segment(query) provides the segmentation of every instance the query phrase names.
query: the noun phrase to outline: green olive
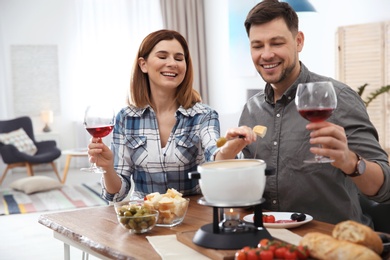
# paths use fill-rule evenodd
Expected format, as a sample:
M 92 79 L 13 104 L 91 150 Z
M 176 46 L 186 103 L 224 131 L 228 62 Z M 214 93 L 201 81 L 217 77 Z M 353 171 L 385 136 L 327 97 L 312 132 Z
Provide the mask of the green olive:
M 135 233 L 139 233 L 144 231 L 148 229 L 156 224 L 156 218 L 148 215 L 152 214 L 151 210 L 147 208 L 142 205 L 133 205 L 124 205 L 117 209 L 119 221 L 120 224 L 127 229 L 135 230 Z
M 120 218 L 120 223 L 124 224 L 125 226 L 127 224 L 128 220 L 127 218 Z

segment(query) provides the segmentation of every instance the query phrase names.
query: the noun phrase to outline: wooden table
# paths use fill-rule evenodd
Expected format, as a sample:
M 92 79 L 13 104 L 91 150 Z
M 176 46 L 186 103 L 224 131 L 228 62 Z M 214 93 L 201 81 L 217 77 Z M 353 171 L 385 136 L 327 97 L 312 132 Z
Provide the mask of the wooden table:
M 116 216 L 113 206 L 105 206 L 41 215 L 38 222 L 54 231 L 54 237 L 64 242 L 65 254 L 65 258 L 69 257 L 69 247 L 70 245 L 78 248 L 85 252 L 103 259 L 161 259 L 146 238 L 146 236 L 177 234 L 182 234 L 198 230 L 202 225 L 212 223 L 213 208 L 196 203 L 200 196 L 190 196 L 190 204 L 185 219 L 180 225 L 172 228 L 156 227 L 149 232 L 141 235 L 131 234 L 119 225 Z M 308 232 L 317 231 L 330 235 L 334 225 L 314 220 L 306 224 L 290 230 L 293 232 L 302 236 Z M 224 256 L 220 259 L 233 259 L 235 250 L 223 250 L 203 249 L 209 252 L 217 252 Z M 242 216 L 253 213 L 251 210 L 240 209 Z
M 63 172 L 62 177 L 63 175 L 61 182 L 63 184 L 65 184 L 68 172 L 70 166 L 71 160 L 74 157 L 87 157 L 88 155 L 87 151 L 88 152 L 86 148 L 79 148 L 75 149 L 71 149 L 62 151 L 62 155 L 66 155 L 66 161 Z

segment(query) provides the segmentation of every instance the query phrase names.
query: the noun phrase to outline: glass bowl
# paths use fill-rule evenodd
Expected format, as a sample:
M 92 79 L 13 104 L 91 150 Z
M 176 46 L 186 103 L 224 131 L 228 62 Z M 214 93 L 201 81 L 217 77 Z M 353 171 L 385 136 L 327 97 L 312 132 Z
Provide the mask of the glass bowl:
M 188 207 L 190 199 L 188 198 L 184 198 L 180 197 L 179 199 L 169 199 L 165 200 L 163 199 L 156 202 L 146 200 L 144 203 L 145 207 L 151 210 L 157 210 L 159 213 L 158 219 L 156 225 L 160 227 L 173 227 L 181 224 L 185 217 Z
M 147 232 L 154 228 L 157 222 L 160 213 L 156 210 L 145 207 L 143 201 L 138 200 L 136 201 L 129 201 L 115 202 L 114 206 L 119 224 L 126 229 L 131 233 L 139 234 Z

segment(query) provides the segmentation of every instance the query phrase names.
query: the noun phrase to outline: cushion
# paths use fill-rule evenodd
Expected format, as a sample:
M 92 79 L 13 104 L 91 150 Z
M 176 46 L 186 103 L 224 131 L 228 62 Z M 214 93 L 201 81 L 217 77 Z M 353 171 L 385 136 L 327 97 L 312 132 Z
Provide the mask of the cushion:
M 7 133 L 4 133 L 0 134 L 0 142 L 4 144 L 9 144 L 13 145 L 21 152 L 23 152 L 30 155 L 33 155 L 37 152 L 37 148 L 33 142 L 26 133 L 23 128 Z
M 37 192 L 48 191 L 53 189 L 57 189 L 62 187 L 62 185 L 59 181 L 49 177 L 45 176 L 33 176 L 29 177 L 26 177 L 15 181 L 10 184 L 10 187 L 15 190 L 21 191 L 27 194 L 35 193 Z

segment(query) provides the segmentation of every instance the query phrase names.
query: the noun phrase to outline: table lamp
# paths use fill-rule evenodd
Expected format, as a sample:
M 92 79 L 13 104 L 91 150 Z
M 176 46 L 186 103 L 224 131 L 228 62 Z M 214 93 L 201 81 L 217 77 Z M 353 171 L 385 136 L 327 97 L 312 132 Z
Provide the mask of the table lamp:
M 44 110 L 42 111 L 41 112 L 41 119 L 45 124 L 44 129 L 43 127 L 43 132 L 49 132 L 51 131 L 51 127 L 50 129 L 49 124 L 53 123 L 53 111 L 51 110 Z

